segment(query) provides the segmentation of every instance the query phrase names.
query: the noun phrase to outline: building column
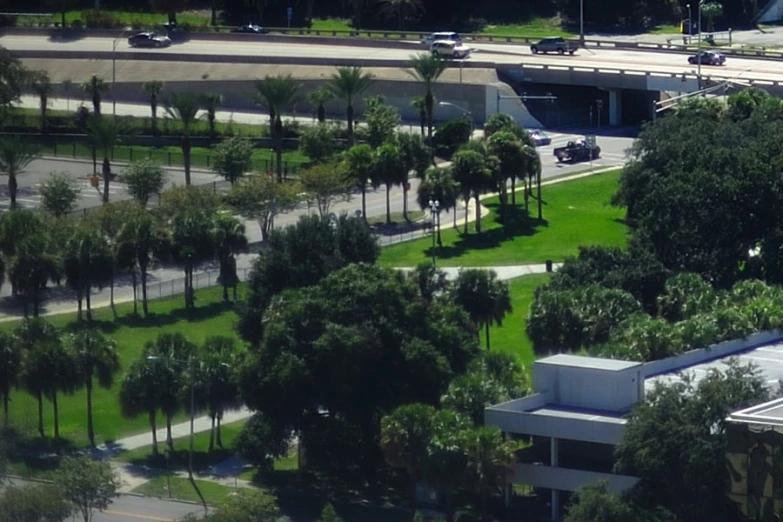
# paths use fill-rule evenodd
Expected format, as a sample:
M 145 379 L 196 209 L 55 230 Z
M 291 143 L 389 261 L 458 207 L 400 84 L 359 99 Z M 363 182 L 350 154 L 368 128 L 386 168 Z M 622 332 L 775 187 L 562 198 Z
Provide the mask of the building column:
M 553 437 L 550 440 L 550 463 L 551 467 L 559 467 L 559 442 L 557 438 Z M 551 520 L 559 520 L 559 490 L 551 489 Z
M 620 125 L 622 121 L 622 90 L 609 90 L 609 126 L 615 126 Z

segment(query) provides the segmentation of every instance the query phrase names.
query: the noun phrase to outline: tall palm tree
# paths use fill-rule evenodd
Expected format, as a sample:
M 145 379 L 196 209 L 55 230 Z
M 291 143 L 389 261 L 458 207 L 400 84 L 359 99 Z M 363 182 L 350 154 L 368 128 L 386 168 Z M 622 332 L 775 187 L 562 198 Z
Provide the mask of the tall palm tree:
M 236 365 L 239 354 L 235 338 L 223 336 L 214 336 L 207 338 L 200 348 L 198 357 L 199 365 L 196 371 L 196 394 L 200 409 L 205 409 L 211 420 L 210 438 L 208 450 L 212 452 L 216 443 L 219 447 L 223 448 L 220 426 L 221 419 L 227 409 L 236 409 L 239 405 L 239 394 L 235 379 L 233 379 L 232 368 Z
M 426 210 L 430 208 L 430 201 L 438 201 L 438 211 L 453 211 L 454 218 L 456 221 L 456 206 L 459 193 L 459 184 L 455 181 L 450 168 L 443 168 L 433 167 L 426 172 L 424 179 L 417 190 L 417 203 L 422 210 Z M 436 226 L 437 240 L 438 244 L 442 245 L 440 223 L 438 222 Z
M 40 318 L 22 320 L 12 331 L 13 340 L 22 357 L 22 370 L 20 376 L 20 383 L 25 390 L 36 398 L 38 413 L 38 431 L 41 438 L 45 437 L 43 421 L 43 401 L 45 386 L 44 382 L 48 377 L 46 370 L 39 362 L 36 350 L 40 348 L 59 343 L 60 339 L 58 330 L 52 323 Z
M 18 247 L 25 238 L 35 234 L 45 229 L 45 227 L 42 214 L 27 210 L 15 210 L 0 215 L 0 251 L 2 255 L 0 259 L 4 269 L 1 274 L 6 274 L 7 266 L 13 259 L 16 254 Z M 14 281 L 9 278 L 9 282 L 11 285 L 11 295 L 16 298 L 17 292 Z
M 398 146 L 394 143 L 387 143 L 382 145 L 375 150 L 374 170 L 378 181 L 386 186 L 386 223 L 391 225 L 390 198 L 390 191 L 392 187 L 407 182 L 407 175 L 402 152 Z
M 419 115 L 420 130 L 422 138 L 426 138 L 427 120 L 427 108 L 426 101 L 425 97 L 421 96 L 417 96 L 412 99 L 411 103 L 411 107 L 418 111 Z
M 192 210 L 175 215 L 171 222 L 171 231 L 172 253 L 174 257 L 183 267 L 185 275 L 185 308 L 191 308 L 195 306 L 193 279 L 194 268 L 200 263 L 210 259 L 214 253 L 213 237 L 210 232 L 212 228 L 211 217 L 204 212 Z
M 495 493 L 500 493 L 512 474 L 516 460 L 517 443 L 513 441 L 505 441 L 500 431 L 493 427 L 479 427 L 465 432 L 467 464 L 464 476 L 471 490 L 480 498 L 482 519 L 487 521 L 491 518 L 488 511 L 488 498 Z
M 431 153 L 421 137 L 415 134 L 401 132 L 397 133 L 396 140 L 402 153 L 403 165 L 405 176 L 403 183 L 403 214 L 405 219 L 408 220 L 408 193 L 409 185 L 408 181 L 410 172 L 414 172 L 419 179 L 423 179 L 424 176 L 431 163 Z
M 374 155 L 370 146 L 366 144 L 360 144 L 352 147 L 345 152 L 343 158 L 347 175 L 359 189 L 361 193 L 362 203 L 362 216 L 366 221 L 366 192 L 368 179 L 373 186 L 377 185 L 374 166 Z
M 210 135 L 213 139 L 216 135 L 216 111 L 223 101 L 223 97 L 220 93 L 214 92 L 202 94 L 201 100 L 203 109 L 206 111 L 206 118 L 208 123 Z
M 326 119 L 325 114 L 325 104 L 333 99 L 334 99 L 334 93 L 326 87 L 320 87 L 308 95 L 308 101 L 316 110 L 316 118 L 319 123 L 324 123 Z
M 351 66 L 349 67 L 339 67 L 332 76 L 328 87 L 335 97 L 343 100 L 346 104 L 346 111 L 348 138 L 348 143 L 349 147 L 354 145 L 354 102 L 371 86 L 374 81 L 374 74 L 367 72 L 366 74 L 360 66 Z
M 142 83 L 142 91 L 148 96 L 151 110 L 151 129 L 153 134 L 157 134 L 157 112 L 159 96 L 164 87 L 164 82 L 157 80 L 153 80 Z
M 121 126 L 115 119 L 106 117 L 94 116 L 88 122 L 88 132 L 91 138 L 94 149 L 102 152 L 103 203 L 108 203 L 111 175 L 111 165 L 110 160 L 113 148 L 119 143 L 119 139 L 122 132 Z
M 8 260 L 7 272 L 8 278 L 22 301 L 25 318 L 29 313 L 30 304 L 32 307 L 32 314 L 36 318 L 39 314 L 41 295 L 41 289 L 45 287 L 48 281 L 55 279 L 59 268 L 59 262 L 57 245 L 53 241 L 52 231 L 41 229 L 23 237 L 15 247 L 15 255 Z
M 54 93 L 54 88 L 49 77 L 47 72 L 43 71 L 37 71 L 32 75 L 31 82 L 31 87 L 34 93 L 39 97 L 40 117 L 41 118 L 40 125 L 41 133 L 45 134 L 47 131 L 47 112 L 50 96 Z
M 403 31 L 406 20 L 417 19 L 425 10 L 421 0 L 378 0 L 381 5 L 379 12 L 383 17 L 391 19 L 396 18 L 398 23 L 398 28 Z
M 191 128 L 193 124 L 197 119 L 198 113 L 201 108 L 201 101 L 199 96 L 192 92 L 171 93 L 166 104 L 166 112 L 170 117 L 179 121 L 182 126 L 182 141 L 181 145 L 183 156 L 183 162 L 185 174 L 185 185 L 191 185 L 191 145 L 190 138 Z
M 283 125 L 281 116 L 282 112 L 294 104 L 298 98 L 301 84 L 290 75 L 267 76 L 262 80 L 256 81 L 256 103 L 269 110 L 271 135 L 276 153 L 276 164 L 278 181 L 282 181 L 283 177 L 282 155 Z
M 90 79 L 81 85 L 81 90 L 86 94 L 90 96 L 92 101 L 94 114 L 96 116 L 101 116 L 101 109 L 102 93 L 107 91 L 109 87 L 107 83 L 101 78 L 96 75 L 92 75 Z
M 459 184 L 461 193 L 465 203 L 465 216 L 464 233 L 467 234 L 468 230 L 468 221 L 469 203 L 471 198 L 484 192 L 491 180 L 487 167 L 486 157 L 480 152 L 475 150 L 465 149 L 457 152 L 452 159 L 452 170 L 455 181 Z M 477 211 L 476 231 L 480 233 L 480 206 Z
M 233 288 L 235 297 L 238 280 L 236 265 L 235 254 L 246 251 L 249 246 L 244 224 L 232 215 L 225 213 L 219 213 L 214 218 L 211 232 L 212 240 L 220 267 L 220 282 L 223 287 L 223 301 L 229 301 L 228 290 L 229 286 Z
M 0 395 L 2 395 L 4 418 L 4 428 L 8 430 L 9 424 L 9 402 L 11 389 L 17 386 L 20 381 L 19 376 L 21 369 L 22 355 L 20 347 L 11 334 L 7 332 L 0 332 Z
M 122 381 L 119 394 L 119 403 L 122 416 L 126 418 L 134 418 L 141 414 L 147 414 L 149 423 L 152 433 L 152 455 L 157 457 L 159 453 L 157 437 L 157 410 L 159 406 L 160 376 L 160 366 L 147 359 L 145 354 L 142 357 L 131 364 Z
M 58 400 L 60 392 L 70 395 L 74 393 L 78 384 L 78 377 L 73 359 L 58 338 L 58 341 L 37 347 L 32 353 L 38 367 L 38 374 L 45 377 L 42 386 L 44 396 L 52 403 L 53 413 L 54 438 L 59 451 L 60 434 L 59 429 L 59 407 Z
M 75 291 L 77 299 L 77 320 L 82 320 L 82 302 L 84 301 L 86 308 L 86 317 L 87 321 L 92 321 L 91 294 L 93 287 L 101 288 L 110 281 L 113 265 L 109 244 L 103 234 L 93 227 L 84 225 L 77 228 L 73 235 L 67 243 L 64 261 L 64 270 L 68 286 Z
M 425 104 L 427 124 L 427 143 L 432 147 L 434 108 L 434 97 L 432 91 L 433 86 L 447 68 L 446 62 L 437 56 L 427 53 L 420 53 L 417 55 L 411 56 L 406 71 L 418 81 L 424 84 L 425 90 Z
M 125 223 L 120 233 L 119 241 L 132 269 L 134 292 L 136 287 L 135 280 L 136 268 L 138 268 L 141 281 L 142 305 L 144 316 L 148 317 L 147 280 L 149 266 L 153 258 L 162 254 L 169 243 L 165 228 L 159 225 L 156 219 L 146 211 L 136 215 Z
M 37 145 L 27 140 L 23 140 L 16 138 L 4 138 L 0 140 L 0 172 L 8 176 L 8 186 L 10 201 L 10 210 L 17 209 L 16 200 L 18 185 L 17 177 L 22 174 L 32 161 L 39 156 L 39 149 Z
M 501 327 L 504 317 L 513 311 L 509 290 L 507 283 L 498 279 L 495 270 L 467 269 L 460 272 L 452 287 L 454 301 L 466 311 L 479 331 L 483 327 L 485 332 L 487 351 L 490 347 L 490 327 L 493 323 Z
M 73 358 L 77 373 L 86 391 L 87 411 L 87 421 L 88 437 L 91 445 L 95 447 L 95 437 L 93 419 L 92 401 L 93 389 L 95 381 L 104 389 L 110 389 L 113 384 L 115 374 L 121 369 L 115 341 L 107 338 L 98 330 L 87 329 L 76 332 L 67 337 L 66 344 Z

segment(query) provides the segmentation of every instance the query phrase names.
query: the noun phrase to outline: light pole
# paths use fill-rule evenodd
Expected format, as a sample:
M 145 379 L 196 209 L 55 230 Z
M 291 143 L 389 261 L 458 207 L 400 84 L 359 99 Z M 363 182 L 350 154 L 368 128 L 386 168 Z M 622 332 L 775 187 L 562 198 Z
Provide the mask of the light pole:
M 689 2 L 686 6 L 686 7 L 688 11 L 688 44 L 690 44 L 692 37 L 692 14 L 691 5 Z
M 698 43 L 697 52 L 697 80 L 698 90 L 701 90 L 701 64 L 702 60 L 701 51 L 701 23 L 702 7 L 704 3 L 704 0 L 700 0 L 698 4 L 698 12 L 697 45 Z
M 115 88 L 116 80 L 116 49 L 118 40 L 123 37 L 118 37 L 113 40 L 112 49 L 112 85 L 111 87 L 112 91 L 113 111 L 112 113 L 114 118 L 116 118 L 116 86 Z
M 584 0 L 580 0 L 580 44 L 583 48 L 584 46 Z
M 431 211 L 432 229 L 432 258 L 433 266 L 437 265 L 436 264 L 436 256 L 435 252 L 436 240 L 436 227 L 439 227 L 439 207 L 440 205 L 438 200 L 429 199 L 429 206 Z

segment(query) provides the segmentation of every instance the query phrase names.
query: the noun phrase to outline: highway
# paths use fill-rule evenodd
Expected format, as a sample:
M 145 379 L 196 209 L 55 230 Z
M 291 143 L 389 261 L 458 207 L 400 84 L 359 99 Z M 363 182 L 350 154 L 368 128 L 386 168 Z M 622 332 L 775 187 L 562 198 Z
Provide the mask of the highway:
M 169 56 L 176 61 L 176 55 L 196 55 L 225 56 L 229 62 L 232 56 L 263 56 L 273 58 L 292 57 L 326 58 L 360 62 L 364 60 L 396 61 L 405 60 L 413 53 L 426 50 L 420 45 L 411 42 L 410 49 L 362 47 L 360 40 L 354 45 L 321 45 L 312 43 L 211 41 L 193 40 L 162 49 L 131 49 L 124 40 L 118 43 L 117 50 L 132 53 L 158 53 Z M 518 45 L 490 44 L 470 44 L 478 50 L 467 61 L 473 60 L 498 64 L 568 66 L 659 73 L 692 73 L 696 67 L 687 63 L 687 55 L 638 50 L 594 49 L 580 49 L 574 56 L 542 55 L 532 55 L 527 47 Z M 54 41 L 45 36 L 17 36 L 8 35 L 0 37 L 0 45 L 12 51 L 70 51 L 111 53 L 114 40 L 110 38 L 90 37 L 73 41 Z M 702 66 L 702 74 L 714 77 L 755 79 L 773 81 L 783 81 L 783 68 L 778 61 L 729 57 L 723 67 Z

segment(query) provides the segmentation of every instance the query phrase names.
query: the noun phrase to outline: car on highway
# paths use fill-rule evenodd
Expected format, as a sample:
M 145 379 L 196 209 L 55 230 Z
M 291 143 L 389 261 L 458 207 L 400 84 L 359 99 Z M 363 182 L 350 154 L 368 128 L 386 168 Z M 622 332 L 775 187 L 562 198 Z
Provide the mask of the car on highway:
M 421 43 L 430 46 L 436 41 L 445 40 L 452 41 L 461 42 L 461 38 L 459 34 L 455 32 L 435 32 L 421 40 Z
M 433 43 L 430 48 L 430 52 L 435 56 L 445 58 L 463 59 L 468 57 L 472 50 L 467 46 L 463 45 L 459 42 L 447 40 L 440 40 Z
M 171 45 L 171 39 L 166 36 L 157 35 L 152 32 L 140 32 L 128 38 L 128 44 L 132 47 L 148 47 L 159 48 Z
M 725 64 L 725 55 L 717 51 L 709 50 L 704 50 L 688 58 L 688 63 L 691 64 L 713 65 L 717 66 Z
M 540 40 L 530 46 L 532 54 L 556 52 L 558 54 L 562 55 L 566 53 L 573 55 L 578 48 L 578 43 L 576 42 L 568 41 L 561 37 L 548 37 Z
M 538 129 L 532 129 L 528 131 L 528 132 L 533 144 L 537 147 L 550 145 L 552 141 L 550 137 L 545 134 L 542 130 Z
M 231 32 L 236 33 L 262 34 L 268 33 L 267 29 L 258 25 L 252 24 L 246 24 L 234 28 Z

